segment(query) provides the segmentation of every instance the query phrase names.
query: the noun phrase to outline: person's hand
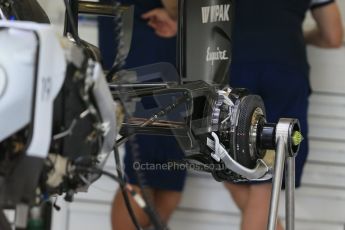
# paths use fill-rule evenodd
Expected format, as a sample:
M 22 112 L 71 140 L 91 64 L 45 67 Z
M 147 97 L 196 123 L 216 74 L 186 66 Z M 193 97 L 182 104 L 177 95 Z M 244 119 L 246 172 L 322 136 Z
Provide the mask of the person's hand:
M 161 37 L 168 38 L 173 37 L 176 35 L 177 31 L 177 22 L 170 17 L 167 11 L 163 8 L 156 8 L 142 15 L 142 19 L 148 20 L 148 26 L 152 27 L 154 29 L 156 34 Z

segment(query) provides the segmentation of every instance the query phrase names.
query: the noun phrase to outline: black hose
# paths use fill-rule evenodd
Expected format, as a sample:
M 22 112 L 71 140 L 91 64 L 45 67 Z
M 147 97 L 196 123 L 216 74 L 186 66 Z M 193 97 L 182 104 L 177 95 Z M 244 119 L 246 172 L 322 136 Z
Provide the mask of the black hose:
M 126 56 L 124 50 L 124 43 L 122 38 L 123 36 L 123 23 L 121 15 L 117 14 L 114 18 L 115 26 L 115 40 L 117 47 L 117 54 L 113 65 L 109 72 L 107 73 L 106 78 L 109 82 L 113 79 L 113 75 L 119 71 L 124 65 Z M 137 171 L 135 171 L 136 175 L 138 178 L 138 185 L 142 192 L 142 196 L 146 204 L 144 210 L 147 214 L 156 230 L 166 229 L 162 223 L 153 206 L 149 200 L 148 195 L 144 188 L 143 189 L 143 184 L 141 179 L 142 175 Z M 120 83 L 119 87 L 120 95 L 120 99 L 123 104 L 126 104 L 130 99 L 127 92 L 124 91 Z M 115 159 L 117 162 L 118 167 L 120 162 L 119 158 L 118 149 L 115 147 L 114 151 L 115 155 Z M 134 135 L 129 141 L 132 146 L 136 146 Z M 132 153 L 134 159 L 138 159 L 138 151 L 134 150 Z M 113 0 L 115 8 L 120 7 L 120 3 L 115 0 Z M 126 199 L 127 193 L 121 188 L 125 199 Z M 129 202 L 127 208 L 131 209 Z M 127 127 L 128 131 L 131 131 L 129 127 Z M 118 168 L 117 169 L 118 171 L 122 171 Z
M 147 206 L 143 209 L 148 216 L 152 224 L 156 230 L 162 230 L 167 229 L 160 219 L 160 218 L 151 202 L 150 202 L 148 193 L 147 192 L 144 187 L 143 181 L 143 177 L 146 177 L 142 174 L 141 174 L 139 170 L 134 170 L 135 173 L 137 178 L 138 185 L 142 193 L 142 196 Z M 131 135 L 128 141 L 130 146 L 132 147 L 132 149 L 131 153 L 133 157 L 134 161 L 136 161 L 140 162 L 140 155 L 138 149 L 137 144 L 135 140 L 135 135 Z M 121 102 L 125 105 L 130 99 L 126 93 L 127 92 L 120 92 L 124 90 L 123 89 L 120 84 L 119 88 L 120 94 L 119 94 Z M 131 127 L 126 125 L 127 133 L 134 133 Z M 126 116 L 128 117 L 129 115 L 127 112 Z M 115 155 L 116 157 L 116 153 L 115 151 Z
M 117 146 L 115 144 L 114 151 L 115 161 L 116 165 L 116 169 L 118 176 L 118 178 L 123 182 L 119 183 L 120 187 L 125 203 L 126 207 L 131 219 L 137 230 L 140 230 L 141 228 L 139 223 L 136 217 L 132 207 L 127 193 L 125 189 L 125 182 L 124 177 L 121 170 L 121 163 Z
M 154 207 L 150 201 L 149 196 L 146 189 L 144 188 L 144 184 L 143 182 L 144 178 L 144 174 L 140 173 L 140 170 L 134 170 L 137 178 L 138 185 L 142 192 L 142 196 L 146 203 L 147 203 L 146 208 L 144 208 L 144 210 L 148 215 L 155 230 L 164 230 L 168 228 L 162 223 L 162 222 Z M 129 139 L 130 146 L 132 147 L 132 155 L 134 160 L 139 159 L 140 159 L 138 148 L 138 146 L 135 140 L 135 136 L 131 136 Z M 140 162 L 140 161 L 141 160 L 137 161 Z
M 156 230 L 160 230 L 167 229 L 162 222 L 156 211 L 154 207 L 148 198 L 149 196 L 144 188 L 142 177 L 143 179 L 144 175 L 140 174 L 140 171 L 136 170 L 134 170 L 137 178 L 138 185 L 142 192 L 142 196 L 147 206 L 143 209 L 148 216 L 152 224 Z M 134 160 L 136 160 L 140 162 L 140 155 L 137 149 L 137 145 L 133 134 L 129 139 L 129 144 L 134 148 L 131 152 Z M 120 94 L 119 95 L 121 102 L 121 103 L 126 104 L 130 99 L 125 91 L 124 93 L 122 88 L 120 84 L 119 86 L 119 90 Z M 127 133 L 133 133 L 131 127 L 126 125 Z M 118 151 L 116 147 L 115 148 L 115 158 L 117 154 L 119 156 Z M 128 117 L 129 115 L 127 112 L 126 116 Z
M 126 55 L 124 51 L 124 47 L 125 47 L 123 39 L 122 40 L 124 34 L 123 29 L 123 24 L 122 17 L 119 13 L 114 16 L 115 29 L 114 27 L 115 32 L 116 56 L 112 67 L 106 76 L 107 81 L 109 82 L 113 80 L 113 75 L 121 70 L 125 63 Z M 152 204 L 149 202 L 147 193 L 144 189 L 140 179 L 138 181 L 138 185 L 142 191 L 142 195 L 144 200 L 146 204 L 143 208 L 149 217 L 156 230 L 164 229 L 159 217 L 156 213 Z M 132 220 L 134 220 L 134 214 L 128 198 L 128 194 L 126 192 L 124 188 L 125 184 L 120 184 L 120 187 L 128 210 L 130 215 L 132 216 Z M 120 163 L 119 154 L 116 146 L 114 149 L 115 156 L 115 160 L 117 165 L 117 171 L 120 178 L 124 180 L 122 173 L 120 169 Z M 120 96 L 119 98 L 122 104 L 124 104 L 130 100 L 126 91 L 124 91 L 120 84 L 119 86 Z M 120 7 L 120 3 L 115 0 L 113 0 L 114 8 Z M 132 144 L 135 142 L 132 137 L 130 141 Z M 137 175 L 140 173 L 136 171 L 137 177 L 142 177 Z M 133 156 L 139 155 L 133 153 Z M 138 228 L 137 224 L 134 223 L 137 227 Z
M 114 16 L 114 26 L 115 24 L 114 31 L 115 36 L 116 52 L 116 56 L 113 65 L 109 71 L 106 76 L 107 81 L 111 83 L 114 74 L 119 71 L 123 67 L 125 63 L 126 55 L 124 51 L 124 47 L 125 47 L 123 39 L 122 39 L 124 35 L 123 28 L 123 23 L 121 14 L 117 14 L 115 15 Z M 115 0 L 113 2 L 114 6 L 116 12 L 118 8 L 119 8 L 121 4 Z
M 69 22 L 72 34 L 73 37 L 75 41 L 78 46 L 81 46 L 81 40 L 78 34 L 78 29 L 77 31 L 76 23 L 73 17 L 73 13 L 70 5 L 68 0 L 64 0 L 65 8 L 66 6 L 67 19 Z
M 83 166 L 77 166 L 75 169 L 75 171 L 82 173 L 89 173 L 96 174 L 105 175 L 112 179 L 118 183 L 120 184 L 123 183 L 121 179 L 117 176 L 109 172 L 101 170 L 102 169 L 96 168 L 91 168 Z

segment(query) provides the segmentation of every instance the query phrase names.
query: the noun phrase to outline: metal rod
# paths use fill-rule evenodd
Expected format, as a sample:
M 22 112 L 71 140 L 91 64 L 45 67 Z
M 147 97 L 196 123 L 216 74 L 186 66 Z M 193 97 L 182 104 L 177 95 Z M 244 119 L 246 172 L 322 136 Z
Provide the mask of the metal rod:
M 277 140 L 277 146 L 275 160 L 275 165 L 274 169 L 273 182 L 271 196 L 268 225 L 268 230 L 275 230 L 276 228 L 278 216 L 279 199 L 280 197 L 281 188 L 283 176 L 286 148 L 286 142 L 283 137 L 279 136 Z
M 150 124 L 149 124 L 150 126 L 166 128 L 183 128 L 186 126 L 185 122 L 174 121 L 170 120 L 157 120 Z M 124 124 L 135 125 L 139 125 L 144 123 L 145 122 L 149 121 L 149 119 L 147 118 L 132 117 L 128 119 L 128 123 L 124 123 Z
M 143 134 L 171 136 L 178 137 L 188 137 L 187 130 L 186 126 L 182 123 L 181 122 L 169 121 L 162 121 L 162 123 L 155 123 L 155 122 L 148 125 L 146 125 L 142 127 L 139 125 L 143 122 L 149 121 L 149 119 L 136 119 L 139 120 L 135 123 L 122 123 L 123 127 L 127 126 L 128 127 L 134 132 L 132 133 L 126 134 L 116 141 L 116 145 L 119 146 L 123 144 L 128 141 L 131 137 L 137 134 Z M 138 124 L 139 121 L 140 124 Z
M 78 32 L 78 1 L 68 0 L 64 0 L 66 8 L 65 17 L 64 32 L 64 36 L 65 36 L 69 33 L 71 33 L 77 44 L 80 45 L 81 43 L 80 38 Z
M 167 89 L 170 85 L 174 85 L 171 83 L 166 82 L 164 83 L 131 83 L 117 84 L 111 83 L 110 82 L 109 87 L 114 98 L 115 99 L 119 96 L 121 92 L 120 89 L 126 89 L 126 93 L 128 97 L 138 97 L 151 96 L 157 93 L 161 90 Z
M 173 129 L 173 128 L 153 127 L 152 127 L 131 126 L 128 128 L 133 129 L 133 133 L 127 134 L 123 136 L 116 141 L 116 144 L 118 147 L 125 143 L 133 136 L 138 134 L 149 135 L 154 135 L 169 136 L 177 138 L 189 138 L 187 129 L 185 128 L 177 128 Z M 125 125 L 126 124 L 122 125 L 125 126 Z
M 84 14 L 100 15 L 105 16 L 113 16 L 120 13 L 120 14 L 129 9 L 129 6 L 125 6 L 121 5 L 122 6 L 117 7 L 111 4 L 95 2 L 81 1 L 80 0 L 78 5 L 79 13 Z
M 169 105 L 169 106 L 164 107 L 163 109 L 154 114 L 146 121 L 141 124 L 140 127 L 145 127 L 155 122 L 158 118 L 166 115 L 174 110 L 180 105 L 187 101 L 189 97 L 183 96 L 176 99 L 174 103 Z
M 158 126 L 151 126 L 141 127 L 137 125 L 123 124 L 123 128 L 122 129 L 128 129 L 128 128 L 132 130 L 131 133 L 126 133 L 122 132 L 122 130 L 119 132 L 124 135 L 122 136 L 127 136 L 131 134 L 135 134 L 135 135 L 139 134 L 148 135 L 161 135 L 165 136 L 184 137 L 188 137 L 188 127 L 184 126 L 184 127 L 177 128 L 173 128 Z
M 140 97 L 151 96 L 157 93 L 158 93 L 159 90 L 163 90 L 167 88 L 165 87 L 147 87 L 149 88 L 144 88 L 129 90 L 126 91 L 127 97 Z M 114 99 L 117 99 L 119 96 L 121 92 L 118 90 L 111 89 L 111 93 L 112 93 Z
M 148 88 L 156 87 L 168 87 L 169 84 L 167 83 L 133 83 L 125 84 L 127 83 L 121 84 L 115 84 L 109 83 L 111 84 L 108 84 L 110 88 L 142 88 L 150 87 Z M 154 89 L 156 88 L 152 88 Z
M 294 203 L 295 197 L 295 157 L 290 157 L 289 155 L 286 159 L 285 185 L 286 209 L 286 230 L 294 230 L 295 228 L 294 222 L 295 218 L 295 201 Z

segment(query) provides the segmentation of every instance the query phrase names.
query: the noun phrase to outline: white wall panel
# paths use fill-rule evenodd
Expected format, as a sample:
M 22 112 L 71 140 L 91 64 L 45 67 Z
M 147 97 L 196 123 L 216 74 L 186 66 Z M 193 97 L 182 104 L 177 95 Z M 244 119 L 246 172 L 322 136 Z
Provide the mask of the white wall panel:
M 323 49 L 310 46 L 308 49 L 308 57 L 310 61 L 311 67 L 311 81 L 312 89 L 317 92 L 327 92 L 345 94 L 345 75 L 344 77 L 345 67 L 344 63 L 345 57 L 345 48 L 343 47 L 340 49 Z
M 229 213 L 225 213 L 205 212 L 193 210 L 187 210 L 179 209 L 174 215 L 172 220 L 169 225 L 172 230 L 187 229 L 210 230 L 237 230 L 240 223 L 240 216 Z M 304 221 L 296 220 L 296 229 L 299 230 L 344 230 L 344 226 L 340 223 L 326 223 L 318 221 Z
M 344 165 L 345 168 L 345 142 L 335 142 L 316 140 L 310 140 L 310 147 L 309 162 L 328 163 L 340 165 Z
M 307 163 L 304 169 L 304 173 L 302 182 L 305 184 L 309 185 L 330 186 L 328 187 L 340 188 L 345 189 L 345 167 L 343 166 L 334 165 L 330 164 L 315 164 Z
M 81 203 L 78 202 L 71 204 L 69 211 L 71 214 L 67 226 L 68 226 L 66 230 L 94 230 L 98 229 L 103 230 L 111 230 L 110 218 L 109 217 L 110 209 L 110 205 L 99 204 L 91 203 Z

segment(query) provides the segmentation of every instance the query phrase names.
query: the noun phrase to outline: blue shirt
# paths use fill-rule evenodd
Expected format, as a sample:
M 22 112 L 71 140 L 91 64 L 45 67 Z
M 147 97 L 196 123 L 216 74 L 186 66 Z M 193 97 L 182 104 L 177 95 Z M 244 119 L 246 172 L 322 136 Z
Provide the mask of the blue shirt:
M 266 0 L 262 1 L 254 0 L 238 0 L 235 4 L 235 17 L 233 37 L 233 63 L 275 63 L 287 65 L 307 72 L 309 68 L 306 53 L 306 47 L 303 34 L 302 26 L 307 10 L 311 7 L 318 7 L 333 1 L 331 0 Z
M 126 61 L 125 68 L 131 68 L 150 64 L 160 62 L 168 62 L 176 66 L 176 38 L 171 38 L 169 39 L 160 37 L 155 34 L 154 30 L 147 25 L 147 21 L 141 18 L 143 14 L 153 9 L 162 7 L 162 4 L 160 0 L 121 0 L 122 3 L 134 5 L 135 10 L 132 41 L 130 51 Z M 100 31 L 99 36 L 101 52 L 104 57 L 104 67 L 109 68 L 113 62 L 115 55 L 115 46 L 113 30 L 114 24 L 111 19 L 107 18 L 99 19 L 99 27 Z

